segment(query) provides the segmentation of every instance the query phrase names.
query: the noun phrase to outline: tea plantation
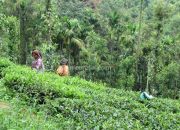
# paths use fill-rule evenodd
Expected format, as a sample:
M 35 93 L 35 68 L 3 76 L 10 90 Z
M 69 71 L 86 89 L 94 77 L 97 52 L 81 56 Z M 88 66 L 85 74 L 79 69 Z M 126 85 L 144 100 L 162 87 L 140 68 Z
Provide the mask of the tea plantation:
M 7 104 L 7 108 L 0 108 L 0 130 L 65 130 L 63 129 L 72 130 L 124 130 L 142 130 L 146 129 L 163 130 L 167 130 L 169 129 L 176 130 L 180 129 L 180 102 L 176 100 L 156 98 L 152 100 L 139 100 L 139 92 L 134 92 L 110 88 L 105 87 L 105 85 L 86 81 L 77 77 L 60 77 L 53 73 L 37 73 L 25 66 L 20 66 L 15 64 L 4 58 L 0 58 L 0 102 L 3 102 Z

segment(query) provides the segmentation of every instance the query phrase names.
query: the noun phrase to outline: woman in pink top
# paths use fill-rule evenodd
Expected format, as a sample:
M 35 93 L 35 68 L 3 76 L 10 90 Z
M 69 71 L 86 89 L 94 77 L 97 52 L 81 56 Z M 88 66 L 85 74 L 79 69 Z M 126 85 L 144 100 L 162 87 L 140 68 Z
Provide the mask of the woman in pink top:
M 37 70 L 37 72 L 43 72 L 44 70 L 44 65 L 42 60 L 42 56 L 40 52 L 38 50 L 34 50 L 32 53 L 32 57 L 35 59 L 32 63 L 32 64 L 31 68 Z

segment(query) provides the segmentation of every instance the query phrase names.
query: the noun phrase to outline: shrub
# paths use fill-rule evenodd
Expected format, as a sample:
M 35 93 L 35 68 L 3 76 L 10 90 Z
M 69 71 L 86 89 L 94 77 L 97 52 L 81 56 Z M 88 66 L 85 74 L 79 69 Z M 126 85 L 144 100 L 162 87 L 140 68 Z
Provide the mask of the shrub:
M 177 63 L 173 63 L 169 64 L 166 68 L 165 66 L 159 74 L 158 72 L 157 79 L 162 95 L 163 96 L 172 98 L 177 99 L 179 98 L 180 90 L 180 85 L 179 87 L 180 82 L 179 78 L 180 74 L 180 65 Z
M 13 65 L 13 63 L 8 60 L 8 59 L 0 57 L 0 78 L 2 78 L 2 73 L 3 69 L 8 67 L 9 66 Z

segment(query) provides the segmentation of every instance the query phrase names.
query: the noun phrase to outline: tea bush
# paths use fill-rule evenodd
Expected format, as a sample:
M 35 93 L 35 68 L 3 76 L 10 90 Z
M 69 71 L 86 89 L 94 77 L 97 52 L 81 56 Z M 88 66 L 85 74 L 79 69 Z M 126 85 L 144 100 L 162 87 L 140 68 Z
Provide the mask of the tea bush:
M 95 84 L 86 81 L 79 78 L 61 78 L 57 75 L 56 75 L 49 73 L 45 73 L 43 74 L 37 73 L 29 68 L 24 66 L 24 67 L 19 66 L 15 65 L 11 65 L 10 67 L 4 68 L 2 73 L 5 84 L 10 89 L 19 93 L 26 93 L 26 94 L 29 98 L 34 99 L 41 104 L 45 103 L 45 99 L 52 99 L 60 97 L 75 98 L 83 98 L 85 95 L 85 91 L 83 92 L 82 90 L 88 88 L 86 87 L 97 90 L 99 89 L 103 89 L 103 87 L 99 85 L 99 86 L 94 83 Z
M 12 107 L 12 109 L 4 110 L 5 109 L 0 109 L 0 129 L 3 130 L 18 130 L 22 129 L 35 130 L 39 129 L 48 130 L 53 130 L 57 128 L 56 124 L 52 121 L 54 120 L 48 119 L 46 118 L 45 113 L 41 112 L 37 112 L 32 108 L 22 107 L 22 106 L 18 104 L 14 105 L 10 107 Z
M 52 73 L 37 73 L 33 71 L 28 67 L 16 65 L 12 63 L 7 60 L 0 60 L 1 80 L 7 89 L 14 94 L 13 96 L 18 97 L 27 104 L 31 107 L 34 107 L 35 111 L 44 113 L 47 117 L 53 121 L 53 125 L 52 128 L 59 129 L 94 129 L 98 130 L 103 129 L 139 129 L 167 129 L 178 130 L 180 125 L 180 105 L 179 100 L 164 99 L 160 99 L 156 98 L 152 100 L 140 100 L 138 92 L 127 91 L 118 89 L 108 88 L 104 87 L 103 84 L 94 83 L 86 81 L 77 77 L 60 77 Z M 22 125 L 22 122 L 19 120 L 20 116 L 14 116 L 18 118 L 17 120 L 20 127 L 29 129 L 28 125 Z M 7 123 L 5 123 L 6 128 L 10 128 Z M 40 124 L 40 128 L 45 129 L 49 128 L 42 127 Z M 3 115 L 4 114 L 0 114 L 4 119 Z M 2 119 L 1 121 L 3 124 L 4 122 Z M 34 127 L 36 124 L 34 121 Z
M 2 73 L 3 69 L 8 67 L 9 66 L 13 65 L 13 63 L 8 60 L 8 59 L 0 57 L 0 78 L 2 78 Z

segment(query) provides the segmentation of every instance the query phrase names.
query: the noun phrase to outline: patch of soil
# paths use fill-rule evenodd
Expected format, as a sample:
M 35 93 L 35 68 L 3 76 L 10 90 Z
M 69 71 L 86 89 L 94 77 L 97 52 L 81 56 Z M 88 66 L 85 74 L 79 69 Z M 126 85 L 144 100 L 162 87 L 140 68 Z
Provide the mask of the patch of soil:
M 4 102 L 0 102 L 0 109 L 9 109 L 10 108 L 9 104 Z

